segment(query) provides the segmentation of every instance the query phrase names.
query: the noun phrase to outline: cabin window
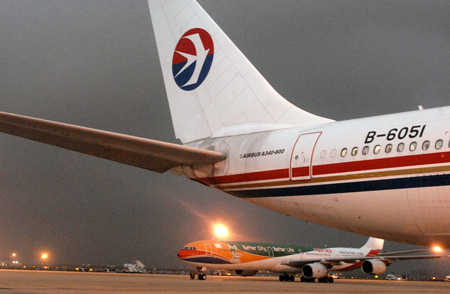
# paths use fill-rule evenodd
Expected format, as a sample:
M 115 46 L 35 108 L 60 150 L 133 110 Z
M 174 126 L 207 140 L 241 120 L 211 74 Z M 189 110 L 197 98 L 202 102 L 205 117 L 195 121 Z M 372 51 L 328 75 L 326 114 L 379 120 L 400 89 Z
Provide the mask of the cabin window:
M 417 147 L 417 142 L 412 142 L 409 147 L 410 152 L 411 151 L 415 151 Z
M 386 153 L 390 153 L 392 150 L 392 146 L 393 148 L 392 144 L 388 144 L 387 146 L 386 144 L 385 151 Z
M 356 156 L 358 152 L 358 147 L 354 147 L 352 150 L 351 154 L 353 155 L 351 156 Z
M 441 149 L 443 146 L 443 141 L 444 140 L 440 139 L 436 141 L 435 146 L 436 149 Z
M 404 150 L 405 144 L 403 143 L 399 143 L 397 147 L 397 151 L 400 152 L 402 152 Z
M 380 152 L 381 148 L 381 146 L 380 145 L 376 145 L 374 148 L 374 154 L 378 154 Z
M 430 146 L 430 141 L 427 140 L 423 142 L 422 147 L 423 150 L 428 150 Z
M 326 152 L 326 150 L 322 150 L 320 156 L 322 159 L 326 157 L 327 150 Z
M 343 148 L 341 152 L 341 157 L 345 157 L 347 154 L 347 148 Z
M 337 151 L 336 149 L 332 149 L 331 153 L 330 154 L 330 155 L 333 159 L 336 155 Z
M 367 155 L 368 154 L 370 149 L 369 146 L 364 146 L 363 151 L 362 149 L 362 153 L 363 155 Z

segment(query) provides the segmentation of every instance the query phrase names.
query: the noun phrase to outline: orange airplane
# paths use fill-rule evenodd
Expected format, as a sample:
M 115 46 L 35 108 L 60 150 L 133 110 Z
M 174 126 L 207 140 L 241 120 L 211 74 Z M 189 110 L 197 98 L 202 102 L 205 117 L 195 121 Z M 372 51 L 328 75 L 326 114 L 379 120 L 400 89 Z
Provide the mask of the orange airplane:
M 393 252 L 387 253 L 380 253 L 383 247 L 384 240 L 370 237 L 364 246 L 360 248 L 346 248 L 342 247 L 326 248 L 298 245 L 291 245 L 264 243 L 208 240 L 196 241 L 185 245 L 178 253 L 180 260 L 195 266 L 197 270 L 191 271 L 191 278 L 195 280 L 195 275 L 198 274 L 198 280 L 206 280 L 206 268 L 221 270 L 233 270 L 240 276 L 252 276 L 257 274 L 258 270 L 265 270 L 281 273 L 279 281 L 294 281 L 294 274 L 301 273 L 301 282 L 312 282 L 316 281 L 324 283 L 333 283 L 334 279 L 329 275 L 329 271 L 348 271 L 360 267 L 364 273 L 376 275 L 383 274 L 391 263 L 398 260 L 422 259 L 446 257 L 448 255 L 404 255 L 425 251 L 426 249 Z

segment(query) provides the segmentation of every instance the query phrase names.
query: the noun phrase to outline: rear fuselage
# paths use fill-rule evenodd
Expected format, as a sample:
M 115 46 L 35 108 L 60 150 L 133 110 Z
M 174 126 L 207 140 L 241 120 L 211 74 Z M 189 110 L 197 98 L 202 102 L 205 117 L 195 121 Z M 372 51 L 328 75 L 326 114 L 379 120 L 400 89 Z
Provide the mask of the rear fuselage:
M 215 165 L 192 168 L 186 166 L 173 171 L 192 179 L 258 205 L 295 217 L 356 233 L 402 242 L 425 245 L 438 245 L 450 247 L 450 118 L 450 107 L 434 109 L 337 122 L 306 128 L 291 128 L 274 131 L 210 139 L 194 143 L 189 146 L 225 152 L 228 156 L 226 160 Z

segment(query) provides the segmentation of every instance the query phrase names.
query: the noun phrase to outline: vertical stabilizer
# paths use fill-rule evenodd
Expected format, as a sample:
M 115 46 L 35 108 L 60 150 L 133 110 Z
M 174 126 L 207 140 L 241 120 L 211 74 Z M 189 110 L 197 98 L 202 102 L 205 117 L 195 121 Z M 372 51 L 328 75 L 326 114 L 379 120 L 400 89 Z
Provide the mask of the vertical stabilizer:
M 382 250 L 384 245 L 384 241 L 385 240 L 381 239 L 370 237 L 364 246 L 361 247 L 361 249 L 371 249 Z
M 176 135 L 184 144 L 205 138 L 240 134 L 298 126 L 304 126 L 325 123 L 331 120 L 313 115 L 294 106 L 277 93 L 195 0 L 148 0 L 154 30 L 165 84 Z

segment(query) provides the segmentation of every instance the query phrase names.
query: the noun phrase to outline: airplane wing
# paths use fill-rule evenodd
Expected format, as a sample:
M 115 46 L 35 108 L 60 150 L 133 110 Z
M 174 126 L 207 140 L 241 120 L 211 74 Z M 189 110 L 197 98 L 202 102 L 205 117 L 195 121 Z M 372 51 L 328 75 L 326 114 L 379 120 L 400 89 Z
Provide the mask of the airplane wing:
M 400 251 L 390 252 L 382 252 L 377 254 L 377 256 L 388 256 L 397 255 L 410 254 L 414 253 L 423 252 L 429 251 L 429 249 L 417 249 L 415 250 Z
M 282 261 L 280 265 L 285 265 L 290 266 L 296 268 L 302 268 L 304 265 L 312 263 L 320 263 L 329 266 L 339 265 L 342 263 L 354 263 L 361 262 L 367 260 L 379 260 L 384 262 L 388 264 L 394 261 L 406 260 L 419 259 L 427 259 L 448 257 L 450 256 L 446 255 L 411 255 L 407 256 L 403 255 L 397 255 L 388 257 L 380 256 L 372 256 L 350 257 L 330 257 L 302 259 L 301 258 L 295 259 L 290 259 Z
M 226 158 L 226 154 L 218 152 L 142 138 L 67 124 L 18 115 L 0 112 L 0 132 L 25 138 L 94 156 L 149 170 L 162 173 L 174 167 L 181 165 L 196 165 L 211 164 L 222 161 Z

